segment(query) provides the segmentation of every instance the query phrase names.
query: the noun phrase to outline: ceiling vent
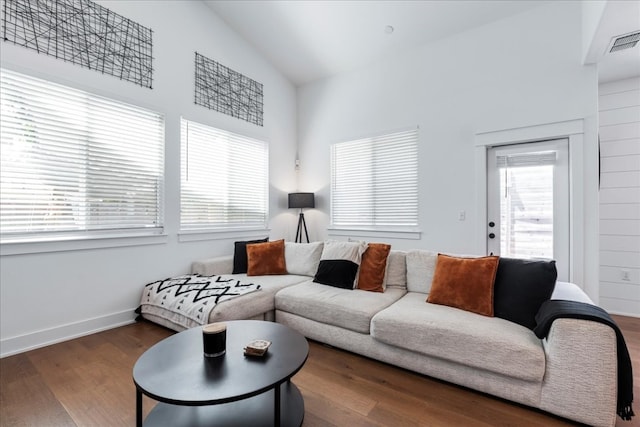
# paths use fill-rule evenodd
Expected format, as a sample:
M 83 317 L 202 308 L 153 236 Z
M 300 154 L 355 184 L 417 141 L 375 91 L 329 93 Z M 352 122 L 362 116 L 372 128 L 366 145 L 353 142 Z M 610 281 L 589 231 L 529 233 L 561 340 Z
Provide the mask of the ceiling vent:
M 628 34 L 615 37 L 609 47 L 608 53 L 612 53 L 618 51 L 635 47 L 640 40 L 640 31 L 636 31 Z

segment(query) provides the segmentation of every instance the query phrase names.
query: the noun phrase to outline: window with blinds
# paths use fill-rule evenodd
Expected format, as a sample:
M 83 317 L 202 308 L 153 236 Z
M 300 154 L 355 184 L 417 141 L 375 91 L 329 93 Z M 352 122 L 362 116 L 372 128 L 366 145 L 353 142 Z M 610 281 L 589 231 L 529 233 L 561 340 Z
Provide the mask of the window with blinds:
M 500 225 L 501 247 L 500 255 L 521 258 L 544 258 L 553 259 L 554 236 L 554 168 L 557 157 L 557 151 L 543 151 L 512 154 L 496 154 L 496 165 L 500 172 Z
M 182 119 L 181 124 L 181 211 L 180 222 L 182 230 L 204 230 L 250 228 L 263 228 L 267 226 L 268 214 L 268 146 L 265 142 Z
M 2 69 L 0 73 L 0 222 L 3 241 L 25 238 L 36 241 L 49 238 L 92 235 L 96 233 L 161 232 L 163 224 L 162 206 L 164 153 L 164 119 L 160 114 L 79 90 Z
M 333 228 L 361 228 L 375 230 L 393 230 L 414 229 L 418 224 L 418 129 L 351 141 L 333 144 L 331 148 L 331 222 Z

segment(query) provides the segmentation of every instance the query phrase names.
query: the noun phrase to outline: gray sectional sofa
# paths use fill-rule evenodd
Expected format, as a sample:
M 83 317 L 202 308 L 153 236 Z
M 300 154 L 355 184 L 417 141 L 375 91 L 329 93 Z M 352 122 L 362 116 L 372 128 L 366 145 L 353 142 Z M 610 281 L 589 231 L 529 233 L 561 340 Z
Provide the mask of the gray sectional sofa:
M 209 321 L 244 319 L 274 320 L 292 327 L 311 339 L 420 373 L 546 411 L 578 422 L 596 426 L 614 426 L 616 422 L 617 377 L 616 336 L 610 327 L 593 321 L 574 319 L 559 319 L 554 321 L 547 337 L 541 340 L 528 328 L 501 318 L 484 316 L 455 308 L 426 303 L 438 254 L 422 250 L 404 252 L 392 250 L 389 255 L 386 272 L 384 292 L 370 292 L 357 289 L 343 289 L 312 282 L 313 271 L 318 262 L 292 259 L 295 253 L 287 253 L 287 265 L 297 264 L 296 275 L 258 276 L 234 275 L 239 279 L 261 284 L 262 290 L 219 303 L 211 312 Z M 191 272 L 203 275 L 232 274 L 233 256 L 194 261 Z M 551 299 L 564 299 L 592 303 L 587 296 L 576 284 L 557 282 Z

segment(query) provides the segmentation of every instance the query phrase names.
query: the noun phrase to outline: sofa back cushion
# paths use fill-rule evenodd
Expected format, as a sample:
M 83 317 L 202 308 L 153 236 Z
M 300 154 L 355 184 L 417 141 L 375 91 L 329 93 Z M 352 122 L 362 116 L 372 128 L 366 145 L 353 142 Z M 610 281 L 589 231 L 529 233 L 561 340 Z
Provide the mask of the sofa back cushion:
M 288 273 L 297 275 L 314 276 L 318 268 L 323 248 L 323 242 L 301 243 L 285 242 L 285 252 L 286 268 Z
M 407 267 L 406 260 L 407 254 L 405 251 L 395 250 L 392 249 L 389 254 L 385 276 L 384 287 L 395 288 L 406 290 L 407 288 Z
M 407 290 L 411 292 L 417 292 L 429 294 L 435 270 L 438 252 L 424 250 L 411 250 L 406 253 L 406 262 Z

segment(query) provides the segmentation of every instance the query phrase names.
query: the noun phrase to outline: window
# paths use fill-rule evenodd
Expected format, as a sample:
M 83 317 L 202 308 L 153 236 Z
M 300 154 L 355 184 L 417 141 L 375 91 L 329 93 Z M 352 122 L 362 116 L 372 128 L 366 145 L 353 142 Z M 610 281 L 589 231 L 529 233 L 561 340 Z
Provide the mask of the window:
M 162 209 L 164 146 L 164 120 L 160 114 L 78 90 L 2 69 L 0 73 L 0 223 L 3 242 L 25 239 L 34 241 L 117 233 L 160 233 L 163 225 Z
M 335 144 L 331 148 L 331 216 L 332 228 L 358 228 L 376 230 L 406 230 L 415 229 L 418 224 L 418 190 L 417 129 Z
M 182 119 L 181 126 L 181 230 L 235 229 L 240 228 L 266 228 L 268 216 L 268 146 L 265 142 Z

